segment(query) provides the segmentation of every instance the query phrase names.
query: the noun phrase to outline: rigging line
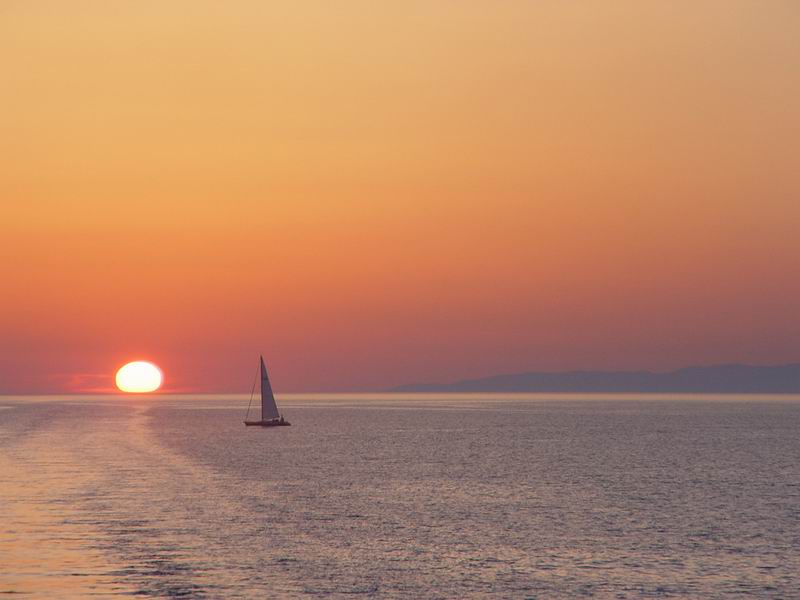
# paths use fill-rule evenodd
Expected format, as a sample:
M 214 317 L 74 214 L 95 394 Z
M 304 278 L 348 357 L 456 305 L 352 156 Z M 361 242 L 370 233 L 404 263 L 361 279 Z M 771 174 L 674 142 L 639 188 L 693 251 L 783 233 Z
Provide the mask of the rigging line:
M 245 419 L 246 421 L 248 417 L 253 397 L 257 379 L 259 370 L 260 368 L 260 364 L 259 366 L 254 377 L 254 380 L 251 392 L 251 394 Z M 262 414 L 262 418 L 263 420 L 263 416 Z

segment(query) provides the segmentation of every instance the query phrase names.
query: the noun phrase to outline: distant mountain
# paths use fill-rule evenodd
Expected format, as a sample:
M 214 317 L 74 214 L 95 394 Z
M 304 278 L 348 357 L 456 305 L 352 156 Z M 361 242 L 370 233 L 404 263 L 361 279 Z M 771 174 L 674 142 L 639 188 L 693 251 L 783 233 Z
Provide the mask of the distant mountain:
M 400 386 L 391 390 L 395 392 L 599 392 L 620 393 L 628 392 L 651 393 L 800 393 L 800 364 L 764 367 L 732 364 L 702 367 L 691 367 L 669 372 L 630 371 L 614 372 L 592 371 L 548 372 L 534 372 L 494 376 L 441 384 L 413 384 Z

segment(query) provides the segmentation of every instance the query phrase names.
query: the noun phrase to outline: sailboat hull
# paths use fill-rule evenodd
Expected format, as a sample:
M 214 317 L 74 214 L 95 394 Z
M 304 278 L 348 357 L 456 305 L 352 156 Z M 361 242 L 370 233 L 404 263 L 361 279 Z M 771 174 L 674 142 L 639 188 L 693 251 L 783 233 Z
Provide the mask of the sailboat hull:
M 244 421 L 244 425 L 249 426 L 274 427 L 277 426 L 290 426 L 291 424 L 287 421 L 275 420 L 270 421 Z

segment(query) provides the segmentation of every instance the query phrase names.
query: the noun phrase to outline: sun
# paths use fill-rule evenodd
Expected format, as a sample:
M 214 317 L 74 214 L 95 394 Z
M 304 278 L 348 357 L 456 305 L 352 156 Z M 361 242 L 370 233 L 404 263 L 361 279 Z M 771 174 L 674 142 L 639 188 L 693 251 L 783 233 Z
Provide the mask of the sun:
M 161 387 L 163 380 L 163 376 L 162 372 L 155 364 L 145 361 L 134 361 L 126 364 L 119 369 L 116 374 L 116 384 L 120 391 L 131 393 L 145 393 L 155 391 Z

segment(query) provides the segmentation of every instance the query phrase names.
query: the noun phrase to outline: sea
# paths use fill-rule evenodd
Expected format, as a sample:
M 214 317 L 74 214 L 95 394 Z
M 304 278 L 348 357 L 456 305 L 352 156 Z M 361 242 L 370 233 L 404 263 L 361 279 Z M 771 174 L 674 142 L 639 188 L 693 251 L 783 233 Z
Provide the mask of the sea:
M 0 397 L 0 596 L 40 598 L 311 598 L 800 598 L 800 396 L 483 395 L 362 395 L 279 395 L 278 403 L 292 427 L 244 427 L 247 396 L 108 396 Z

